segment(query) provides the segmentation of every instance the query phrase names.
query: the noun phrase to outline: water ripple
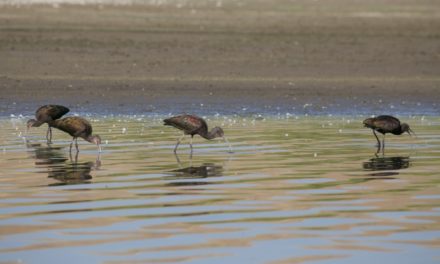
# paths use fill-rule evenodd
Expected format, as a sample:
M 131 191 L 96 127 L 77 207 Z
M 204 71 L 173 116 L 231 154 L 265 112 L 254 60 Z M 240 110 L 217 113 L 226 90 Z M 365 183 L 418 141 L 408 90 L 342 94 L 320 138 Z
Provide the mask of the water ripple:
M 375 140 L 370 131 L 361 127 L 361 119 L 356 117 L 297 117 L 275 118 L 267 117 L 209 116 L 209 124 L 223 125 L 234 150 L 233 154 L 228 153 L 228 147 L 221 142 L 195 138 L 193 156 L 189 152 L 188 141 L 184 142 L 176 157 L 172 151 L 180 132 L 161 125 L 161 116 L 90 117 L 96 131 L 104 140 L 104 151 L 100 156 L 93 145 L 81 141 L 79 155 L 68 154 L 69 136 L 55 130 L 53 144 L 46 145 L 44 129 L 33 129 L 24 140 L 25 118 L 2 119 L 0 165 L 0 256 L 2 261 L 46 262 L 49 258 L 68 262 L 82 260 L 110 263 L 186 262 L 191 263 L 222 262 L 288 263 L 320 261 L 353 263 L 368 259 L 392 257 L 394 261 L 405 261 L 409 255 L 428 262 L 440 257 L 435 248 L 439 246 L 440 218 L 438 163 L 440 155 L 439 118 L 432 117 L 412 125 L 419 137 L 388 137 L 385 155 L 375 155 Z M 57 254 L 61 247 L 64 254 Z

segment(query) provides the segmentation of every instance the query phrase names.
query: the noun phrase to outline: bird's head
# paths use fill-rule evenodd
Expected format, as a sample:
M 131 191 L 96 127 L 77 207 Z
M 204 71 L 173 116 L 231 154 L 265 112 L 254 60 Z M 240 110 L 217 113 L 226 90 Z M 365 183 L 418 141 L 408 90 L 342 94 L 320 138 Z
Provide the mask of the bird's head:
M 214 138 L 220 137 L 224 137 L 224 132 L 222 128 L 218 127 L 214 127 L 211 131 L 210 133 L 213 137 Z
M 99 152 L 101 152 L 101 145 L 100 147 L 101 141 L 101 137 L 98 135 L 92 135 L 94 136 L 90 136 L 88 139 L 88 141 L 92 143 L 97 145 L 99 149 Z
M 363 121 L 364 127 L 372 127 L 373 125 L 373 118 L 368 118 Z
M 37 121 L 34 119 L 29 119 L 27 122 L 27 127 L 28 131 L 33 125 L 34 127 L 34 125 Z
M 407 133 L 410 135 L 414 134 L 415 136 L 415 134 L 411 129 L 408 124 L 404 123 L 402 123 L 401 126 L 401 132 L 404 133 L 406 132 Z
M 209 134 L 210 134 L 211 138 L 216 138 L 221 137 L 229 146 L 229 153 L 233 153 L 232 151 L 232 147 L 228 140 L 227 139 L 224 135 L 224 132 L 222 128 L 218 127 L 214 127 Z
M 101 143 L 101 137 L 99 135 L 95 135 L 91 137 L 91 142 L 97 145 L 100 145 Z

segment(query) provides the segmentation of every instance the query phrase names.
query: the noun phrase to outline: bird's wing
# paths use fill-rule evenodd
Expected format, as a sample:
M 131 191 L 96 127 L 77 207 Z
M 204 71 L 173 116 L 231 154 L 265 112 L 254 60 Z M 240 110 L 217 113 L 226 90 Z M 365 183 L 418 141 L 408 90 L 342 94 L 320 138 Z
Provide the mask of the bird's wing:
M 207 126 L 206 122 L 201 118 L 196 116 L 190 115 L 180 115 L 178 116 L 172 117 L 164 120 L 164 124 L 173 126 L 190 134 L 191 133 L 196 131 Z
M 51 106 L 48 113 L 54 120 L 57 119 L 61 118 L 64 115 L 70 111 L 68 108 L 60 105 L 51 105 Z
M 37 110 L 36 113 L 37 120 L 45 120 L 43 121 L 55 120 L 60 118 L 71 110 L 67 109 L 69 108 L 59 105 L 44 105 Z
M 400 124 L 400 120 L 393 116 L 387 115 L 379 115 L 381 116 L 377 116 L 376 119 L 379 120 L 387 120 L 389 122 L 394 122 Z
M 74 137 L 82 136 L 80 135 L 83 133 L 92 132 L 91 126 L 88 122 L 88 121 L 82 118 L 76 117 L 68 117 L 54 121 L 55 125 L 54 126 L 59 129 L 69 134 Z
M 399 128 L 400 127 L 400 123 L 399 119 L 395 118 L 396 117 L 383 115 L 375 118 L 374 123 L 374 125 L 375 127 L 385 131 L 394 131 L 394 130 Z

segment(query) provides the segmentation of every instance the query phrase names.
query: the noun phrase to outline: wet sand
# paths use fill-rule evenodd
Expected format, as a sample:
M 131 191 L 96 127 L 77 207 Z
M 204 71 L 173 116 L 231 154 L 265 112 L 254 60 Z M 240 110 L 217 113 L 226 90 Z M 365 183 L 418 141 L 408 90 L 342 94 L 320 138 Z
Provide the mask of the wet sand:
M 41 5 L 14 7 L 0 5 L 0 115 L 21 114 L 32 114 L 37 106 L 46 103 L 61 103 L 72 107 L 78 112 L 107 113 L 195 112 L 211 114 L 217 112 L 227 114 L 250 112 L 291 112 L 301 114 L 374 114 L 386 112 L 401 114 L 439 114 L 440 58 L 440 9 L 436 1 L 364 1 L 355 5 L 345 0 L 326 1 L 273 1 L 269 4 L 263 1 L 225 1 L 217 8 L 218 2 L 198 3 L 190 1 L 182 6 L 173 1 L 160 6 L 152 5 L 119 6 Z

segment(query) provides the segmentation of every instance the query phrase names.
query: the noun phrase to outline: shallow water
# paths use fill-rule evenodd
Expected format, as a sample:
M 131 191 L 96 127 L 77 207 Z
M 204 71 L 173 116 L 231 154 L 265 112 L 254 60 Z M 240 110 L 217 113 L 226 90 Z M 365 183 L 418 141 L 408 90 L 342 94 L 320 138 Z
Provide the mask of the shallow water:
M 336 116 L 328 117 L 287 116 L 267 117 L 210 116 L 209 124 L 223 126 L 235 153 L 230 154 L 226 145 L 220 141 L 207 141 L 196 136 L 193 156 L 189 155 L 188 138 L 181 146 L 176 157 L 172 150 L 180 133 L 175 129 L 161 125 L 162 116 L 90 117 L 96 131 L 103 139 L 103 154 L 97 155 L 96 146 L 80 141 L 80 155 L 68 155 L 70 137 L 56 130 L 53 143 L 49 147 L 45 142 L 46 127 L 32 129 L 27 138 L 23 137 L 26 118 L 3 118 L 0 122 L 0 168 L 0 260 L 33 263 L 63 262 L 146 263 L 178 262 L 189 263 L 294 263 L 312 262 L 333 263 L 369 263 L 373 261 L 403 263 L 432 263 L 440 261 L 440 229 L 440 117 L 401 117 L 410 124 L 418 137 L 388 136 L 385 154 L 376 155 L 375 140 L 370 130 L 362 128 L 360 117 Z

